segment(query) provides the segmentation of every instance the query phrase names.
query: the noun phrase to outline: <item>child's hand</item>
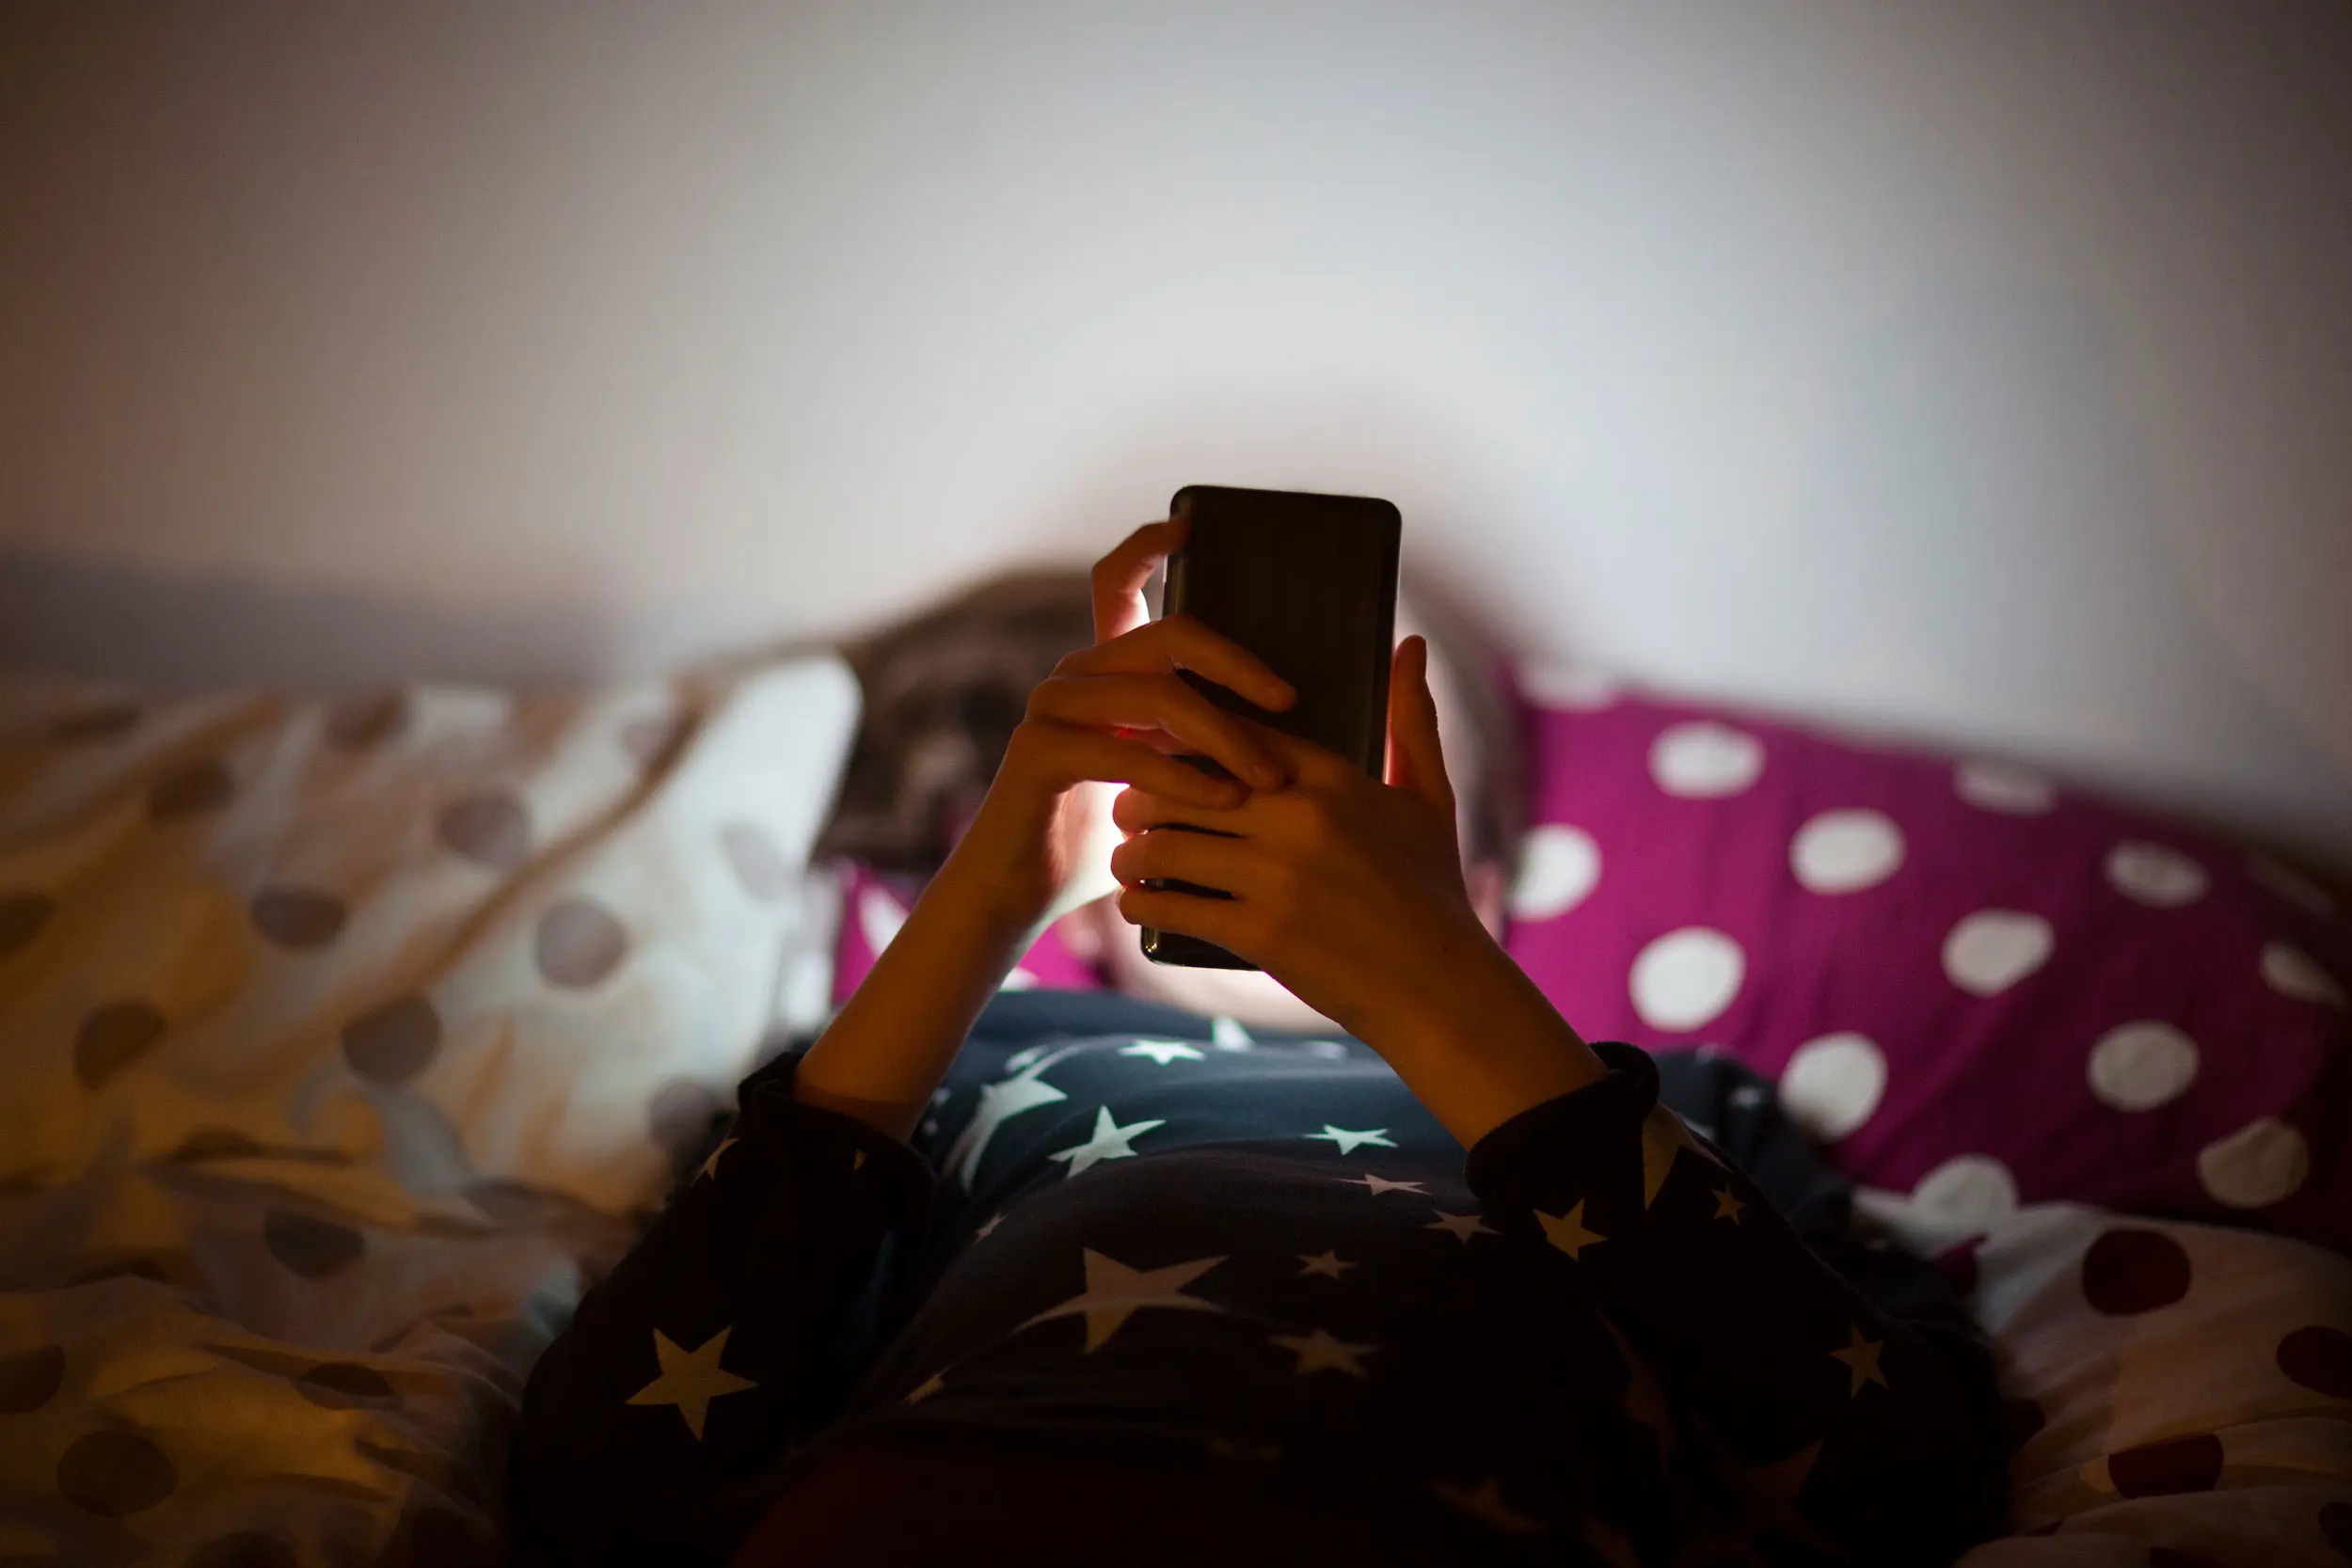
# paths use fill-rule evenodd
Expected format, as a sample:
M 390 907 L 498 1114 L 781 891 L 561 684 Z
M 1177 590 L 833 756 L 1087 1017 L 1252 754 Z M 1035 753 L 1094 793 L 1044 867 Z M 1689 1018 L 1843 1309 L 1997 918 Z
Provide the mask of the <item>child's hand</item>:
M 1494 947 L 1467 893 L 1456 839 L 1454 800 L 1441 753 L 1422 639 L 1409 638 L 1396 649 L 1391 685 L 1389 783 L 1383 784 L 1327 749 L 1252 725 L 1257 736 L 1281 750 L 1295 779 L 1289 786 L 1214 806 L 1140 784 L 1119 796 L 1112 816 L 1128 838 L 1111 856 L 1111 869 L 1123 886 L 1118 908 L 1128 921 L 1199 936 L 1258 964 L 1305 1003 L 1373 1044 L 1383 1028 L 1459 987 L 1466 963 Z M 1143 880 L 1167 878 L 1230 892 L 1230 901 L 1144 888 Z M 1231 836 L 1154 829 L 1180 823 Z
M 1057 818 L 1074 787 L 1090 781 L 1129 784 L 1173 806 L 1200 812 L 1238 808 L 1255 788 L 1279 788 L 1289 781 L 1291 766 L 1282 736 L 1214 705 L 1175 673 L 1187 669 L 1272 711 L 1287 708 L 1295 692 L 1253 655 L 1186 616 L 1146 622 L 1140 591 L 1157 563 L 1183 544 L 1184 525 L 1170 520 L 1140 528 L 1093 567 L 1096 644 L 1068 656 L 1034 691 L 982 806 L 950 859 L 949 884 L 981 890 L 999 919 L 1023 927 L 1039 919 L 1072 874 L 1070 836 L 1057 830 Z M 1235 776 L 1214 779 L 1177 758 L 1173 752 L 1205 753 Z

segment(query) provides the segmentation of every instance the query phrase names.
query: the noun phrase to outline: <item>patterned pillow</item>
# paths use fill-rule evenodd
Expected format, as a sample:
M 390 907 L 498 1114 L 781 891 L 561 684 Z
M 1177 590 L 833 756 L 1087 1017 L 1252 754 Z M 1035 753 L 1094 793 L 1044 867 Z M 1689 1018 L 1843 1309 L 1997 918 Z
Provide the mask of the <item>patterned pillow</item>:
M 1512 953 L 1581 1032 L 1659 1047 L 1715 1043 L 1776 1080 L 1792 1111 L 1855 1177 L 1979 1229 L 2023 1201 L 2071 1200 L 2144 1213 L 2230 1219 L 2352 1248 L 2352 1021 L 2345 1012 L 2352 937 L 2329 893 L 2293 871 L 2216 839 L 2080 797 L 2017 765 L 1889 750 L 1715 709 L 1531 681 L 1544 705 L 1533 716 L 1534 809 L 1513 894 Z
M 2352 1556 L 2352 1264 L 2295 1241 L 2222 1227 L 2127 1219 L 2074 1205 L 2030 1207 L 2003 1221 L 1961 1260 L 1973 1282 L 1972 1306 L 1991 1336 L 2010 1418 L 2015 1539 L 1991 1544 L 1963 1560 L 1970 1568 L 2010 1563 L 2328 1563 Z

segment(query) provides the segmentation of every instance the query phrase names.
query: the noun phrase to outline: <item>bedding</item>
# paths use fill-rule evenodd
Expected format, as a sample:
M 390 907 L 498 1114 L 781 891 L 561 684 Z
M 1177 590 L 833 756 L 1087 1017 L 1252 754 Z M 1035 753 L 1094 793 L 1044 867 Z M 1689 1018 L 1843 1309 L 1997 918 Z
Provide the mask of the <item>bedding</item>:
M 0 1561 L 456 1564 L 494 1559 L 503 1442 L 525 1372 L 592 1273 L 610 1264 L 770 1036 L 822 1017 L 837 893 L 803 863 L 853 729 L 857 692 L 845 666 L 828 656 L 563 699 L 433 687 L 332 705 L 248 696 L 141 705 L 48 681 L 0 683 Z

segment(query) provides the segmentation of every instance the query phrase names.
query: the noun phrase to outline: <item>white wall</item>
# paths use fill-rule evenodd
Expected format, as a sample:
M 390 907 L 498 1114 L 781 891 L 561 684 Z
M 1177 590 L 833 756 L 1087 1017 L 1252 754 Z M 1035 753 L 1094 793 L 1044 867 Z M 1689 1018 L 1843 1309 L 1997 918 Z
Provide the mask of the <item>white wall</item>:
M 752 634 L 849 627 L 1011 555 L 1089 554 L 1191 480 L 1378 492 L 1405 507 L 1412 548 L 1530 648 L 1597 657 L 1646 679 L 2008 748 L 2352 863 L 2352 9 L 2336 2 L 1966 5 L 1088 3 L 125 5 L 84 1 L 0 10 L 0 526 L 8 657 L 167 674 L 350 672 L 356 648 L 476 668 L 638 664 Z

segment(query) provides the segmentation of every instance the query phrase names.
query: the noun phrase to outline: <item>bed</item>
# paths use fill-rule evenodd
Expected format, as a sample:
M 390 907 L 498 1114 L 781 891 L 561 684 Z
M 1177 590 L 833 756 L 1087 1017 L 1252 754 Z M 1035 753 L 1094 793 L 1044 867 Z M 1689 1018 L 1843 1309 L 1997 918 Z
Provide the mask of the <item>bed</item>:
M 172 701 L 23 676 L 0 689 L 0 1561 L 253 1568 L 497 1561 L 503 1443 L 529 1365 L 724 1109 L 731 1084 L 783 1038 L 816 1027 L 895 931 L 904 895 L 886 877 L 809 857 L 857 720 L 856 684 L 838 658 L 810 654 L 565 697 L 424 686 L 324 703 L 246 693 Z M 2000 760 L 1937 756 L 1529 671 L 1538 800 L 1513 896 L 1512 951 L 1588 1035 L 1733 1051 L 1776 1080 L 1793 1113 L 1865 1186 L 1869 1223 L 1952 1270 L 1994 1338 L 2012 1417 L 2015 1532 L 1966 1560 L 1992 1564 L 2316 1564 L 2352 1560 L 2351 940 L 2337 894 L 2282 862 L 2098 802 Z M 1015 983 L 1092 983 L 1049 930 Z

